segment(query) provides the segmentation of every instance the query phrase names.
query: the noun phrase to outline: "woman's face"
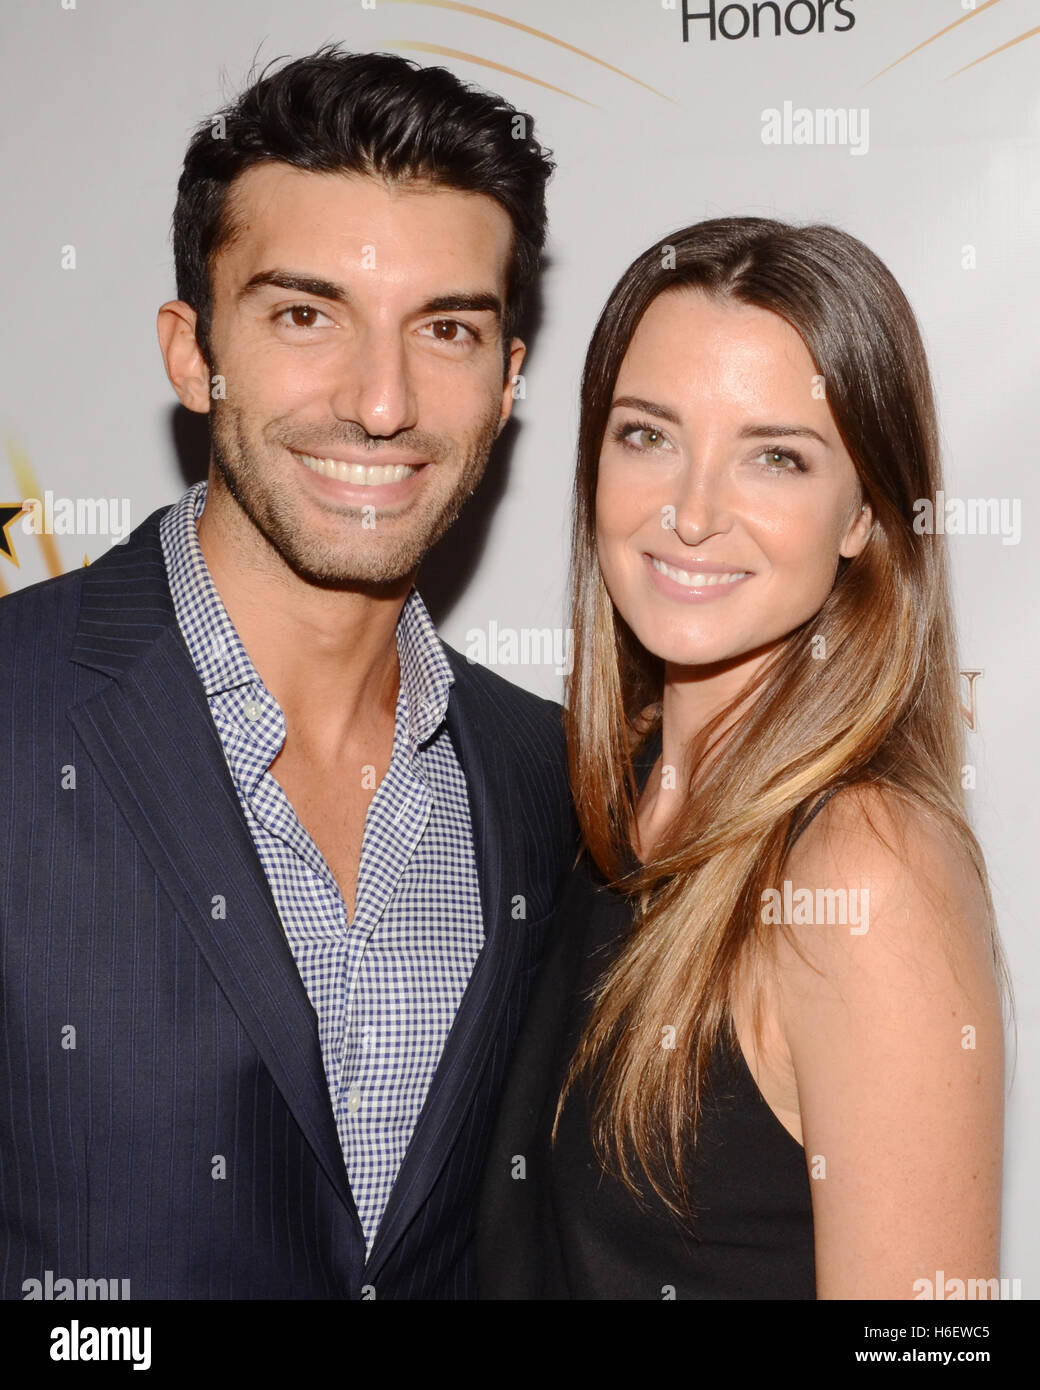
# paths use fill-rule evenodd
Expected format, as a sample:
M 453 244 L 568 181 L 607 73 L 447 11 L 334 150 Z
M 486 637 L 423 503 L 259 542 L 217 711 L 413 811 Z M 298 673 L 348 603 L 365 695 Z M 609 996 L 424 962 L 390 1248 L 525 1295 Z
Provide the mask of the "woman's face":
M 800 336 L 786 321 L 767 310 L 713 299 L 695 289 L 660 294 L 642 318 L 620 369 L 599 462 L 596 514 L 599 561 L 607 590 L 621 615 L 648 651 L 674 665 L 702 666 L 764 653 L 820 609 L 832 587 L 840 556 L 854 557 L 864 546 L 873 517 L 863 504 L 859 480 L 824 399 L 825 387 Z

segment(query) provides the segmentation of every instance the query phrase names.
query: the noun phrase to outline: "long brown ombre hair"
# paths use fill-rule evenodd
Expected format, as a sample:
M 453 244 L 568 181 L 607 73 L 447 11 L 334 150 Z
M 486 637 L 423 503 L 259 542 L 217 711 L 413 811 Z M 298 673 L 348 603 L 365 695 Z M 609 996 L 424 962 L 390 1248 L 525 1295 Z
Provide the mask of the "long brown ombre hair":
M 735 1047 L 731 1010 L 736 978 L 761 979 L 776 928 L 761 925 L 763 891 L 779 887 L 792 830 L 823 792 L 853 784 L 887 789 L 950 829 L 975 866 L 989 908 L 994 964 L 1002 982 L 1005 975 L 981 851 L 967 823 L 961 786 L 963 728 L 943 538 L 914 532 L 914 502 L 941 489 L 937 426 L 927 360 L 912 310 L 891 273 L 862 242 L 834 227 L 745 217 L 710 220 L 676 232 L 638 257 L 617 283 L 596 326 L 585 362 L 575 495 L 572 578 L 575 660 L 567 691 L 569 761 L 576 806 L 588 850 L 601 873 L 632 895 L 636 920 L 601 982 L 556 1112 L 579 1077 L 591 1085 L 594 1137 L 600 1155 L 638 1196 L 637 1166 L 675 1213 L 690 1214 L 683 1153 L 696 1133 L 709 1059 L 721 1039 Z M 595 508 L 599 459 L 619 369 L 644 312 L 661 293 L 690 288 L 777 314 L 800 334 L 820 376 L 830 410 L 874 515 L 871 534 L 859 555 L 843 559 L 822 610 L 788 636 L 736 698 L 700 732 L 689 754 L 694 779 L 652 861 L 629 874 L 638 790 L 632 761 L 659 729 L 664 669 L 627 628 L 606 590 L 597 559 Z M 660 1045 L 667 1026 L 674 1028 L 674 1047 Z

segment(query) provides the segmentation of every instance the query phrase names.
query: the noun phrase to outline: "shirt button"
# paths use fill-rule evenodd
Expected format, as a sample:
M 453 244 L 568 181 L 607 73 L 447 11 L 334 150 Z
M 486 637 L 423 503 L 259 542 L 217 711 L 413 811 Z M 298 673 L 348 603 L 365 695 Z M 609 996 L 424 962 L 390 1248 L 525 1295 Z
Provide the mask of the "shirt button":
M 360 1088 L 355 1084 L 350 1087 L 347 1094 L 347 1108 L 350 1113 L 354 1113 L 361 1107 L 361 1097 Z
M 262 714 L 262 710 L 260 705 L 257 701 L 250 699 L 243 705 L 243 712 L 246 718 L 252 722 L 259 720 Z

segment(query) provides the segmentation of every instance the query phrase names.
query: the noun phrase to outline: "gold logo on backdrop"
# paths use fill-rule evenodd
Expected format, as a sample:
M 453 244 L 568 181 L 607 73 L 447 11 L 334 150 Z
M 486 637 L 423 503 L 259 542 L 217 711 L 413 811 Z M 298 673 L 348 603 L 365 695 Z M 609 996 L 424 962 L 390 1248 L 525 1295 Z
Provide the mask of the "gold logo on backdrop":
M 966 699 L 961 701 L 961 710 L 968 730 L 972 732 L 976 731 L 978 720 L 976 682 L 984 673 L 980 670 L 962 670 L 960 674 L 966 694 Z
M 0 554 L 9 560 L 16 568 L 20 567 L 9 532 L 11 526 L 24 509 L 20 503 L 0 504 Z
M 524 23 L 469 4 L 459 3 L 455 0 L 379 0 L 380 5 L 409 4 L 461 13 L 502 25 L 527 34 L 573 53 L 643 88 L 654 95 L 675 104 L 673 99 L 627 72 L 566 41 Z M 474 54 L 432 43 L 402 39 L 386 39 L 377 41 L 382 47 L 413 50 L 470 63 L 525 80 L 594 108 L 594 103 L 532 75 Z
M 991 9 L 1003 0 L 983 0 L 978 6 L 947 25 L 889 64 L 868 81 L 871 82 L 953 30 Z M 1036 26 L 985 53 L 978 58 L 949 74 L 947 79 L 954 77 L 1040 33 L 1040 26 Z
M 15 441 L 9 438 L 7 442 L 8 459 L 15 483 L 23 498 L 42 496 L 35 472 L 27 455 Z M 24 503 L 0 505 L 0 553 L 19 569 L 20 564 L 7 530 L 25 510 Z M 49 577 L 56 577 L 65 572 L 53 535 L 39 531 L 37 535 Z M 9 591 L 1 573 L 0 576 L 0 596 L 6 595 Z M 84 555 L 84 564 L 90 563 Z
M 632 74 L 560 38 L 522 22 L 458 0 L 379 0 L 379 7 L 408 4 L 466 15 L 523 33 L 567 51 L 608 71 L 674 105 L 678 102 Z M 474 53 L 426 41 L 396 38 L 376 41 L 382 48 L 411 50 L 473 64 L 529 82 L 596 109 L 595 103 L 532 74 Z M 978 5 L 920 42 L 868 79 L 868 85 L 957 28 L 1000 4 L 1004 0 L 981 0 Z M 948 80 L 1040 34 L 1040 24 L 993 48 L 948 75 Z

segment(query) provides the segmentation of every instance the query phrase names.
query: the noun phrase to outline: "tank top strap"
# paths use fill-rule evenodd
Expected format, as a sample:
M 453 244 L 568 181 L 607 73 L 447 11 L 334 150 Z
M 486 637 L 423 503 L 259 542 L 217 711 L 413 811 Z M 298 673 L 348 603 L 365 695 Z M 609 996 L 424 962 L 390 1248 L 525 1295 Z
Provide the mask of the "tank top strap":
M 641 792 L 662 750 L 662 731 L 660 724 L 649 737 L 637 754 L 633 758 L 633 768 L 636 778 L 637 786 Z M 801 819 L 794 822 L 788 834 L 784 849 L 785 854 L 789 852 L 797 840 L 828 802 L 845 784 L 839 783 L 824 792 Z M 633 854 L 631 863 L 625 867 L 632 868 L 637 862 Z
M 632 760 L 637 787 L 642 791 L 658 758 L 661 754 L 663 741 L 662 729 L 659 724 Z
M 841 789 L 841 783 L 825 791 L 822 795 L 803 817 L 800 821 L 795 821 L 789 830 L 785 848 L 785 853 L 789 852 L 796 841 L 833 796 Z

